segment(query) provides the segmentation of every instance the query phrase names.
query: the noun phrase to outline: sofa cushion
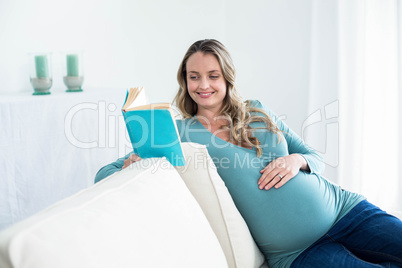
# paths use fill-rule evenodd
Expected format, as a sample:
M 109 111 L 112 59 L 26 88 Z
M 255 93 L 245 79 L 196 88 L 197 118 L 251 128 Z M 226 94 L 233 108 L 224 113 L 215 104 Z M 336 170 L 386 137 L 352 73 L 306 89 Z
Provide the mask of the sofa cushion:
M 210 223 L 212 228 L 217 236 L 225 254 L 229 267 L 267 267 L 262 254 L 256 245 L 244 220 L 238 211 L 223 181 L 220 177 L 214 164 L 205 146 L 195 143 L 187 142 L 182 144 L 186 162 L 186 165 L 182 167 L 175 167 L 183 179 L 189 189 L 200 205 Z
M 0 267 L 5 268 L 12 267 L 19 268 L 108 267 L 227 267 L 225 256 L 219 243 L 200 207 L 174 168 L 163 158 L 142 160 L 121 171 L 114 174 L 93 186 L 57 203 L 45 210 L 0 232 Z

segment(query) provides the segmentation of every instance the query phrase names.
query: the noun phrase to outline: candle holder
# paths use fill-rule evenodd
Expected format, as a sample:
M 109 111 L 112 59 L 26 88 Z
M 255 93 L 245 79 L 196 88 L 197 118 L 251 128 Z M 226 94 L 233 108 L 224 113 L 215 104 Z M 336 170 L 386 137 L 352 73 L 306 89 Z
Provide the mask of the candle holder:
M 66 92 L 79 92 L 83 91 L 82 89 L 82 85 L 84 80 L 83 69 L 83 59 L 82 52 L 72 52 L 68 53 L 65 53 L 65 62 L 64 66 L 65 70 L 63 80 L 67 88 Z
M 52 85 L 51 60 L 51 53 L 36 53 L 30 55 L 31 61 L 30 59 L 31 64 L 30 81 L 34 89 L 33 95 L 46 95 L 51 94 L 50 89 Z

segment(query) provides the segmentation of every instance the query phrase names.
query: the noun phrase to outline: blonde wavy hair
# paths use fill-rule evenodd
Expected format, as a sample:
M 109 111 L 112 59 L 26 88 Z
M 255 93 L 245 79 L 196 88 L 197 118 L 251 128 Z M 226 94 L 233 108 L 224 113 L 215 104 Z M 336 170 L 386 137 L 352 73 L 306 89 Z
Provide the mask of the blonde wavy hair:
M 278 143 L 280 140 L 280 131 L 272 121 L 267 113 L 262 109 L 250 106 L 250 101 L 243 101 L 239 93 L 235 84 L 235 78 L 236 74 L 234 65 L 231 57 L 228 51 L 219 41 L 212 39 L 204 39 L 196 42 L 189 47 L 181 63 L 177 74 L 177 78 L 179 85 L 179 89 L 173 101 L 180 111 L 184 118 L 193 118 L 197 113 L 198 106 L 190 96 L 188 92 L 187 83 L 187 76 L 186 65 L 189 57 L 198 52 L 205 54 L 211 54 L 215 56 L 219 63 L 225 80 L 227 88 L 226 93 L 220 113 L 227 121 L 227 125 L 221 126 L 221 129 L 230 129 L 230 142 L 239 145 L 245 144 L 250 147 L 255 147 L 259 158 L 262 154 L 261 142 L 255 137 L 251 135 L 254 130 L 259 129 L 267 129 L 278 134 Z M 249 124 L 253 122 L 264 122 L 267 128 L 251 128 Z

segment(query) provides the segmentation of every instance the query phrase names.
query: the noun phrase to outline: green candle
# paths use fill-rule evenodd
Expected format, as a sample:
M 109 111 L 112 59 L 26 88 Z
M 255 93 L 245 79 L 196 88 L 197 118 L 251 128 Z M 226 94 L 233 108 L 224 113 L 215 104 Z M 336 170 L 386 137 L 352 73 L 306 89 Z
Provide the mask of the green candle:
M 71 54 L 66 56 L 67 66 L 67 76 L 79 76 L 79 56 L 76 54 Z
M 39 78 L 45 78 L 49 77 L 48 63 L 48 59 L 46 55 L 37 55 L 36 57 L 35 55 L 35 60 L 36 76 Z

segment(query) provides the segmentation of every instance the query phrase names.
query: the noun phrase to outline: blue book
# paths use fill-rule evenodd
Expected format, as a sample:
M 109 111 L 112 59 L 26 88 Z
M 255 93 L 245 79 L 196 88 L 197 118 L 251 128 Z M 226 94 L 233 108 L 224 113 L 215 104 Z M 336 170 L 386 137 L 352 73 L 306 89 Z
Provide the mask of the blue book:
M 126 98 L 122 110 L 127 129 L 132 145 L 134 153 L 142 158 L 165 157 L 174 166 L 184 166 L 185 162 L 179 134 L 174 116 L 170 103 L 162 103 L 146 104 L 144 90 L 143 88 L 130 88 L 127 92 Z

